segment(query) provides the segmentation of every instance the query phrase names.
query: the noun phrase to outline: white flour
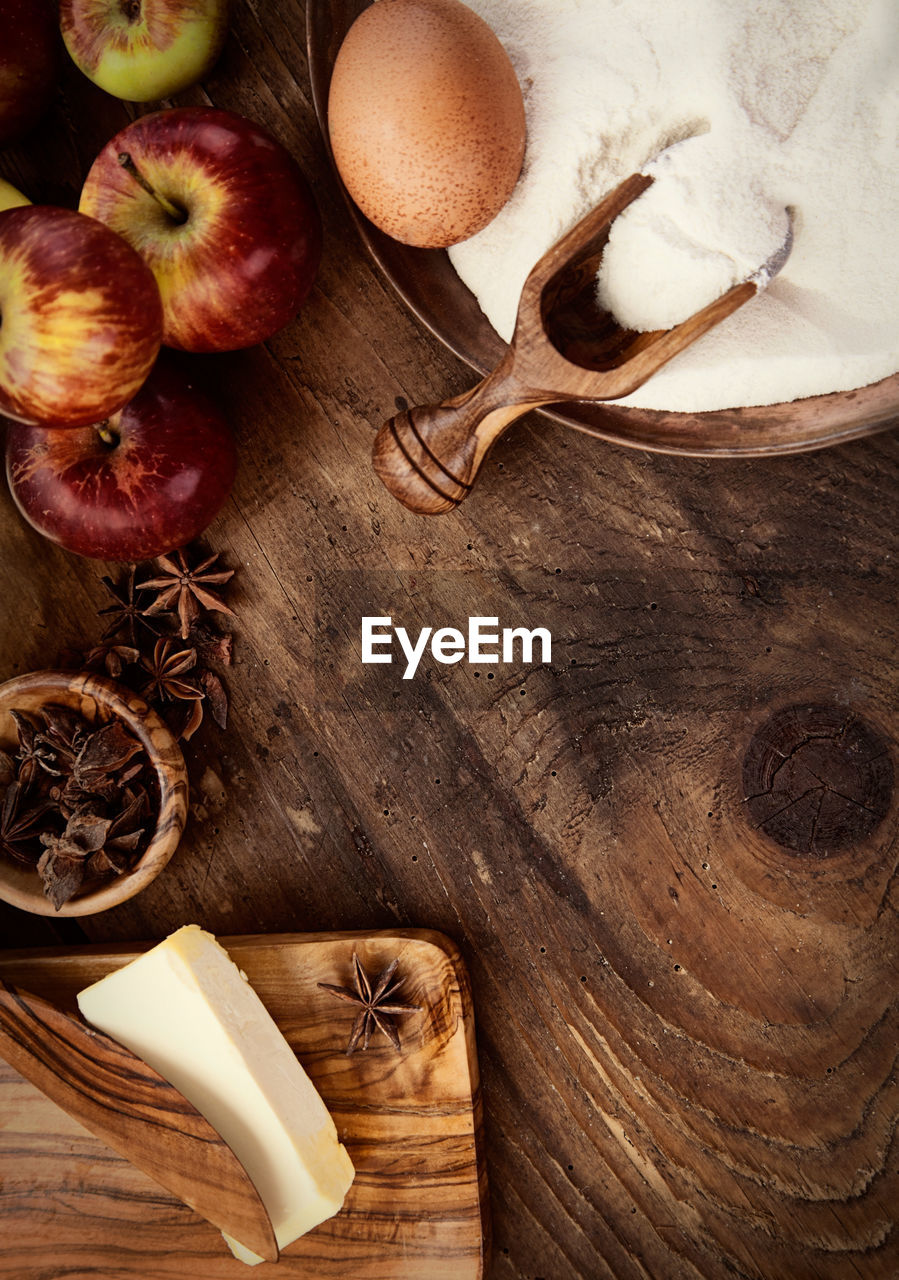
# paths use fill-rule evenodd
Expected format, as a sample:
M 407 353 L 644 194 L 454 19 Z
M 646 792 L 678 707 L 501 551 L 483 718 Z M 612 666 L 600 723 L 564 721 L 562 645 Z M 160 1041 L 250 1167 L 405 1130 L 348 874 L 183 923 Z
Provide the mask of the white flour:
M 899 126 L 899 9 L 894 0 L 645 0 L 466 0 L 492 26 L 510 54 L 523 87 L 529 130 L 525 167 L 512 199 L 485 231 L 449 251 L 454 265 L 501 336 L 510 339 L 523 280 L 538 257 L 617 182 L 640 169 L 655 174 L 655 184 L 616 223 L 601 272 L 600 296 L 622 322 L 640 328 L 669 327 L 760 267 L 784 236 L 786 206 L 794 211 L 794 246 L 785 268 L 768 288 L 621 403 L 686 411 L 769 403 L 866 385 L 899 369 L 899 184 L 896 167 Z M 679 145 L 651 164 L 674 141 Z

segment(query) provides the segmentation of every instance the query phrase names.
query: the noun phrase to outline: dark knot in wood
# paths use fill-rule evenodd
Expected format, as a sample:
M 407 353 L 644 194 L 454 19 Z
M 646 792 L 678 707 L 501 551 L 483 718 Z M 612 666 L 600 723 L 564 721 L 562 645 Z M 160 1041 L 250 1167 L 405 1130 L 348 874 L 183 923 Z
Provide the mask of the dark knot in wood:
M 754 735 L 743 760 L 743 794 L 753 825 L 792 854 L 823 859 L 846 851 L 871 836 L 889 810 L 894 784 L 894 771 L 888 744 L 869 724 L 843 707 L 818 704 L 792 706 L 775 713 Z

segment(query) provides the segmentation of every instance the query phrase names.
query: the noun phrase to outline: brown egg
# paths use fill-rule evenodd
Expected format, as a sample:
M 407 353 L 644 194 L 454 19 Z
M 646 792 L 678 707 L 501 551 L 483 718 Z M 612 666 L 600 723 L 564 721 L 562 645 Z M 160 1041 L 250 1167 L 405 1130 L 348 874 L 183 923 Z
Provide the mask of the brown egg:
M 331 82 L 328 110 L 330 139 L 337 169 L 352 199 L 374 224 L 404 244 L 442 248 L 470 237 L 492 220 L 509 198 L 520 173 L 525 148 L 525 116 L 521 90 L 507 53 L 489 26 L 460 0 L 376 0 L 352 25 L 338 53 Z

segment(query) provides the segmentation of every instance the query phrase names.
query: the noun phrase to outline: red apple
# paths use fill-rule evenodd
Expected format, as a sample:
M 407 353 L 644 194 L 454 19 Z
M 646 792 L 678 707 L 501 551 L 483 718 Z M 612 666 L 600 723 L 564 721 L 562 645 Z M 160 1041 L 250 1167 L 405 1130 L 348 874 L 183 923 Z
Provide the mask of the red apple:
M 228 29 L 228 0 L 107 0 L 60 0 L 60 24 L 66 48 L 79 69 L 104 91 L 130 102 L 148 102 L 170 97 L 200 80 L 218 59 Z
M 58 427 L 76 427 L 99 421 L 123 406 L 141 386 L 158 355 L 162 333 L 162 307 L 154 277 L 140 256 L 121 238 L 104 225 L 75 211 L 49 206 L 27 206 L 0 211 L 0 413 L 21 422 Z
M 83 556 L 116 561 L 143 561 L 187 544 L 207 527 L 229 496 L 236 472 L 236 449 L 227 421 L 208 397 L 163 359 L 131 402 L 103 423 L 79 430 L 55 430 L 10 424 L 7 430 L 6 460 L 8 484 L 19 510 L 35 529 L 66 549 Z
M 60 41 L 56 6 L 49 0 L 0 0 L 0 147 L 29 131 L 48 107 L 54 91 L 58 74 Z
M 264 341 L 294 318 L 309 292 L 320 260 L 322 237 L 320 216 L 308 185 L 291 155 L 265 131 L 241 116 L 213 108 L 185 107 L 156 112 L 135 120 L 108 143 L 91 167 L 81 197 L 79 209 L 112 227 L 138 250 L 155 274 L 164 303 L 164 343 L 189 351 L 227 351 Z

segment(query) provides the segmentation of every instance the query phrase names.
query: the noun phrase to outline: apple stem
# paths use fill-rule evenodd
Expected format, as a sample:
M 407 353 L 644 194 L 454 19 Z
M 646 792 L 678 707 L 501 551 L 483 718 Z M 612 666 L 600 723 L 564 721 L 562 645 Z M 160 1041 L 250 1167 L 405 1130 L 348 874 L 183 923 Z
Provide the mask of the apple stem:
M 119 436 L 110 426 L 109 420 L 106 420 L 96 425 L 96 429 L 101 441 L 106 445 L 112 447 L 116 446 L 119 442 Z
M 157 191 L 143 175 L 128 152 L 122 152 L 117 157 L 119 165 L 140 185 L 142 189 L 152 196 L 171 219 L 180 224 L 184 223 L 187 218 L 185 210 L 174 203 Z

